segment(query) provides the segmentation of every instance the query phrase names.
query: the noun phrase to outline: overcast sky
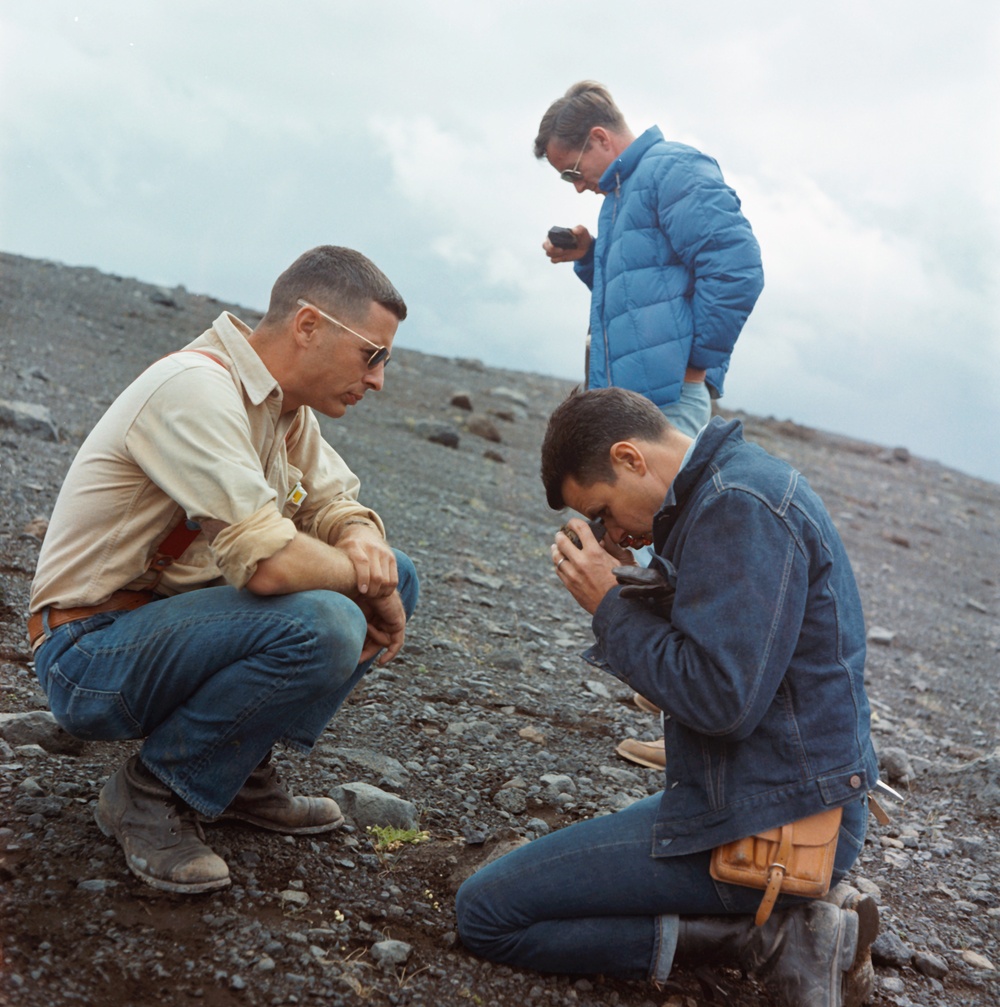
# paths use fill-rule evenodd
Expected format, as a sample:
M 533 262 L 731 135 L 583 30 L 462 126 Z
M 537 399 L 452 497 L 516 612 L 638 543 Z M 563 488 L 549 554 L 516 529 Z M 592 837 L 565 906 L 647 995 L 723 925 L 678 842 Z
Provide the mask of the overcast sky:
M 601 196 L 577 193 L 531 153 L 540 115 L 573 81 L 588 77 L 607 84 L 636 134 L 651 125 L 716 157 L 763 246 L 766 286 L 734 352 L 724 405 L 896 446 L 1000 482 L 1000 5 L 994 0 L 674 2 L 403 0 L 212 0 L 0 0 L 0 249 L 98 269 L 264 308 L 273 279 L 303 250 L 324 242 L 360 248 L 385 270 L 411 306 L 397 344 L 447 356 L 475 356 L 492 365 L 575 378 L 582 374 L 589 294 L 567 266 L 551 266 L 539 247 L 550 225 L 595 224 Z

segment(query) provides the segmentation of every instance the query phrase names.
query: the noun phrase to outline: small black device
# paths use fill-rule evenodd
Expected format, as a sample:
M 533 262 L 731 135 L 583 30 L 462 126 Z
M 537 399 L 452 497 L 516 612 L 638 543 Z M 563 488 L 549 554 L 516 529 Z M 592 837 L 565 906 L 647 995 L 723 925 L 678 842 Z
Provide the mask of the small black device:
M 606 533 L 606 529 L 602 521 L 594 519 L 587 522 L 596 540 L 600 542 Z M 566 524 L 559 530 L 564 533 L 577 548 L 582 549 L 584 545 L 575 531 Z
M 555 248 L 566 249 L 572 249 L 577 247 L 577 237 L 570 228 L 555 226 L 548 231 L 548 239 Z

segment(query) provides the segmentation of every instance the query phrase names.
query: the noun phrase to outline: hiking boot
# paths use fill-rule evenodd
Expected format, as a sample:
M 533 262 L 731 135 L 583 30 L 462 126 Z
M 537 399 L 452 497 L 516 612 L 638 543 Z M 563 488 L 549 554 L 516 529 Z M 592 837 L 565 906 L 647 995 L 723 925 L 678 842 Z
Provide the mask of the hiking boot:
M 774 914 L 762 927 L 756 927 L 751 916 L 680 917 L 676 959 L 678 964 L 698 965 L 715 964 L 741 968 L 757 976 L 781 1004 L 787 1007 L 844 1007 L 848 986 L 847 975 L 854 963 L 858 942 L 858 915 L 817 899 Z
M 858 944 L 854 962 L 845 978 L 843 1007 L 860 1007 L 872 997 L 875 985 L 875 975 L 871 957 L 871 946 L 879 932 L 879 913 L 877 903 L 870 894 L 863 893 L 842 880 L 822 899 L 857 915 L 859 920 Z
M 252 773 L 234 799 L 215 821 L 238 820 L 269 830 L 296 835 L 318 834 L 336 829 L 344 823 L 344 817 L 337 803 L 330 798 L 293 796 L 282 784 L 276 769 L 270 762 L 270 753 Z
M 128 868 L 145 883 L 161 890 L 178 893 L 198 893 L 229 886 L 230 878 L 227 864 L 209 848 L 195 812 L 147 769 L 134 755 L 112 775 L 101 790 L 95 812 L 96 823 L 104 835 L 116 838 L 124 850 Z
M 663 737 L 653 742 L 645 742 L 629 738 L 622 741 L 616 748 L 617 754 L 627 760 L 648 768 L 664 770 L 666 765 L 666 759 Z

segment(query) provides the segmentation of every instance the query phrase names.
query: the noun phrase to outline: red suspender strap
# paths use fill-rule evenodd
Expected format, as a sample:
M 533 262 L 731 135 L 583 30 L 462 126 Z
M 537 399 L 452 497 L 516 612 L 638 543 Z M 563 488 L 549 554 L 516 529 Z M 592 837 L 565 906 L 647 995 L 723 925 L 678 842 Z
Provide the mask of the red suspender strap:
M 197 523 L 188 521 L 182 517 L 159 546 L 151 564 L 151 568 L 161 571 L 170 565 L 182 555 L 200 533 L 201 529 Z
M 182 517 L 159 546 L 150 567 L 160 572 L 169 566 L 183 554 L 200 533 L 201 529 L 197 523 L 189 521 Z M 193 352 L 198 353 L 213 361 L 228 371 L 228 367 L 217 357 L 205 350 L 195 349 L 176 352 Z

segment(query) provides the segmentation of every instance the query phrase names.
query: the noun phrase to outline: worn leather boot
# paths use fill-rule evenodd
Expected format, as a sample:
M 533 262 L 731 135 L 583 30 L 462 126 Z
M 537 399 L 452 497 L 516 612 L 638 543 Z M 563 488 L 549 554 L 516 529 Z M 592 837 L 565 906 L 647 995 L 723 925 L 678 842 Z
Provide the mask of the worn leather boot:
M 858 915 L 822 901 L 812 901 L 786 910 L 776 911 L 764 926 L 756 927 L 751 916 L 681 917 L 675 961 L 679 964 L 701 965 L 716 964 L 742 968 L 758 977 L 784 1007 L 844 1007 L 845 976 L 854 963 L 858 939 Z
M 142 765 L 137 755 L 133 756 L 111 776 L 100 792 L 95 814 L 97 825 L 106 836 L 114 836 L 123 847 L 128 868 L 144 882 L 158 889 L 178 893 L 197 893 L 225 887 L 230 884 L 229 870 L 225 862 L 209 848 L 195 812 Z
M 877 903 L 871 895 L 862 892 L 842 880 L 822 900 L 857 914 L 859 922 L 858 944 L 854 963 L 846 975 L 843 1002 L 843 1007 L 859 1007 L 868 1002 L 874 992 L 875 976 L 871 955 L 871 946 L 879 932 L 879 913 Z
M 271 763 L 269 754 L 252 773 L 231 803 L 215 821 L 234 820 L 244 821 L 259 827 L 287 834 L 317 834 L 336 829 L 344 823 L 344 817 L 337 803 L 330 798 L 293 796 L 282 784 L 276 769 Z

